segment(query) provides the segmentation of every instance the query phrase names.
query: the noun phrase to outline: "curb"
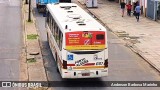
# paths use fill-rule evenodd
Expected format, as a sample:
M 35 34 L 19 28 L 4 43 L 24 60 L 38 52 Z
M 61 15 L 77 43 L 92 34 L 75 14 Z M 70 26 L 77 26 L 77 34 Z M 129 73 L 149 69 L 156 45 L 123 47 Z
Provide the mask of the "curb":
M 137 50 L 139 49 L 134 45 L 131 47 L 129 47 L 131 50 L 137 54 L 142 58 L 150 65 L 154 68 L 159 72 L 160 72 L 160 69 L 153 63 L 143 55 L 144 54 L 139 51 L 141 50 Z M 136 48 L 137 48 L 137 49 L 136 50 Z
M 38 26 L 36 22 L 37 22 L 35 16 L 34 18 L 35 11 L 33 9 L 31 10 L 32 12 L 33 18 L 32 16 L 33 20 L 33 21 L 35 25 L 38 36 L 39 36 L 40 36 L 40 33 L 38 27 L 36 26 Z M 39 37 L 38 40 L 39 45 L 41 54 L 43 57 L 42 50 L 43 46 L 41 40 L 41 38 Z M 46 69 L 44 68 L 45 73 L 46 77 L 46 81 L 49 81 L 47 75 Z M 46 87 L 42 90 L 50 90 L 49 87 Z M 45 63 L 43 58 L 42 56 L 43 64 L 43 68 L 45 66 L 44 63 Z M 38 88 L 38 90 L 39 90 L 39 89 Z M 40 88 L 40 90 L 41 90 L 41 89 Z
M 21 56 L 20 67 L 20 81 L 29 81 L 29 77 L 27 64 L 26 61 L 27 56 L 26 51 L 27 46 L 26 45 L 26 36 L 25 38 L 26 32 L 26 27 L 24 17 L 25 19 L 24 8 L 24 1 L 21 1 L 21 15 L 22 27 L 22 31 L 23 35 L 22 33 L 23 43 L 23 47 Z
M 26 20 L 26 15 L 25 17 L 26 12 L 25 12 L 26 10 L 24 5 L 25 5 L 24 1 L 25 2 L 24 0 L 22 2 L 22 19 L 23 35 L 23 39 L 24 39 L 23 41 L 25 50 L 23 50 L 23 52 L 22 56 L 24 56 L 23 59 L 24 60 L 20 62 L 24 64 L 20 64 L 23 65 L 19 68 L 23 68 L 26 70 L 26 73 L 23 73 L 24 72 L 22 69 L 21 70 L 21 74 L 22 72 L 23 74 L 20 75 L 20 77 L 21 77 L 20 81 L 24 81 L 37 80 L 37 79 L 38 78 L 33 76 L 38 76 L 39 80 L 44 81 L 48 81 L 47 78 L 46 71 L 44 67 L 44 61 L 43 61 L 41 48 L 40 39 L 39 37 L 37 39 L 34 40 L 37 41 L 38 47 L 35 48 L 38 48 L 38 52 L 40 52 L 38 58 L 38 62 L 33 63 L 31 64 L 27 62 L 27 57 L 29 53 L 27 49 L 28 48 L 27 44 L 29 40 L 27 42 L 27 30 L 26 23 L 27 25 Z M 33 14 L 32 10 L 31 12 L 32 16 L 33 16 L 32 19 L 33 21 L 32 26 L 34 23 L 34 27 L 36 28 L 35 32 L 38 34 L 38 37 L 39 35 L 36 25 L 35 21 L 36 23 L 36 21 L 33 15 Z M 30 90 L 46 90 L 49 88 L 47 87 L 44 87 L 40 88 L 27 88 Z M 35 69 L 38 70 L 37 72 L 39 71 L 41 73 L 36 73 L 36 72 L 34 73 Z M 31 73 L 30 69 L 31 71 L 34 66 L 34 69 L 31 74 L 30 71 Z M 21 78 L 23 77 L 25 76 L 25 78 L 28 78 L 26 79 Z M 33 72 L 34 74 L 36 75 L 32 76 Z M 25 67 L 23 67 L 24 65 L 25 63 Z M 39 66 L 41 67 L 38 67 Z

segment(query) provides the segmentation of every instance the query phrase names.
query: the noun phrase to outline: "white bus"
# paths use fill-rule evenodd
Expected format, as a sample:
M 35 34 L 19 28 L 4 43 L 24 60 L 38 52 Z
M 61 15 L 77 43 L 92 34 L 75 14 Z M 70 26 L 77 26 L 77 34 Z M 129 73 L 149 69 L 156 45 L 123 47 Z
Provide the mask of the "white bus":
M 98 22 L 86 12 L 77 5 L 74 3 L 59 3 L 57 4 L 48 4 L 47 6 L 46 23 L 46 28 L 49 45 L 57 65 L 58 70 L 63 78 L 96 78 L 106 76 L 108 75 L 108 56 L 107 35 L 107 30 Z

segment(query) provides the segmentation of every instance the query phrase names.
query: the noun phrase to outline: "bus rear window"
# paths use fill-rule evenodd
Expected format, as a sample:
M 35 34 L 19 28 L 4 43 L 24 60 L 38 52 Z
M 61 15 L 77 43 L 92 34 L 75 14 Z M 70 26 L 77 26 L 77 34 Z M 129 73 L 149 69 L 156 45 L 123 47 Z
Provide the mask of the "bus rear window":
M 97 34 L 96 37 L 97 40 L 104 40 L 104 35 L 102 34 Z

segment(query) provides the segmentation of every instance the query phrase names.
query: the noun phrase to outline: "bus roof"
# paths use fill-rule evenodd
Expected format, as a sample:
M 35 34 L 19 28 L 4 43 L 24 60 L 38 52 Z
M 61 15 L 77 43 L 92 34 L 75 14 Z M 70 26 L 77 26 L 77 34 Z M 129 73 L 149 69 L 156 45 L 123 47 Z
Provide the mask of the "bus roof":
M 106 31 L 106 29 L 97 21 L 81 8 L 76 4 L 74 3 L 60 3 L 56 4 L 47 4 L 47 7 L 49 11 L 54 18 L 54 19 L 58 25 L 62 32 L 66 32 L 81 31 Z

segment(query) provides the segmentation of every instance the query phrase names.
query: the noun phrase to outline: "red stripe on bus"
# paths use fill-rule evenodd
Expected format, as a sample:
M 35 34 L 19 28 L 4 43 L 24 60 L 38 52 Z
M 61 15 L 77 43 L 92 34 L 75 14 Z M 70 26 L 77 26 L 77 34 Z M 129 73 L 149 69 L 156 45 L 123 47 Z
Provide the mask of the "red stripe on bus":
M 67 64 L 67 66 L 75 66 L 75 64 Z

